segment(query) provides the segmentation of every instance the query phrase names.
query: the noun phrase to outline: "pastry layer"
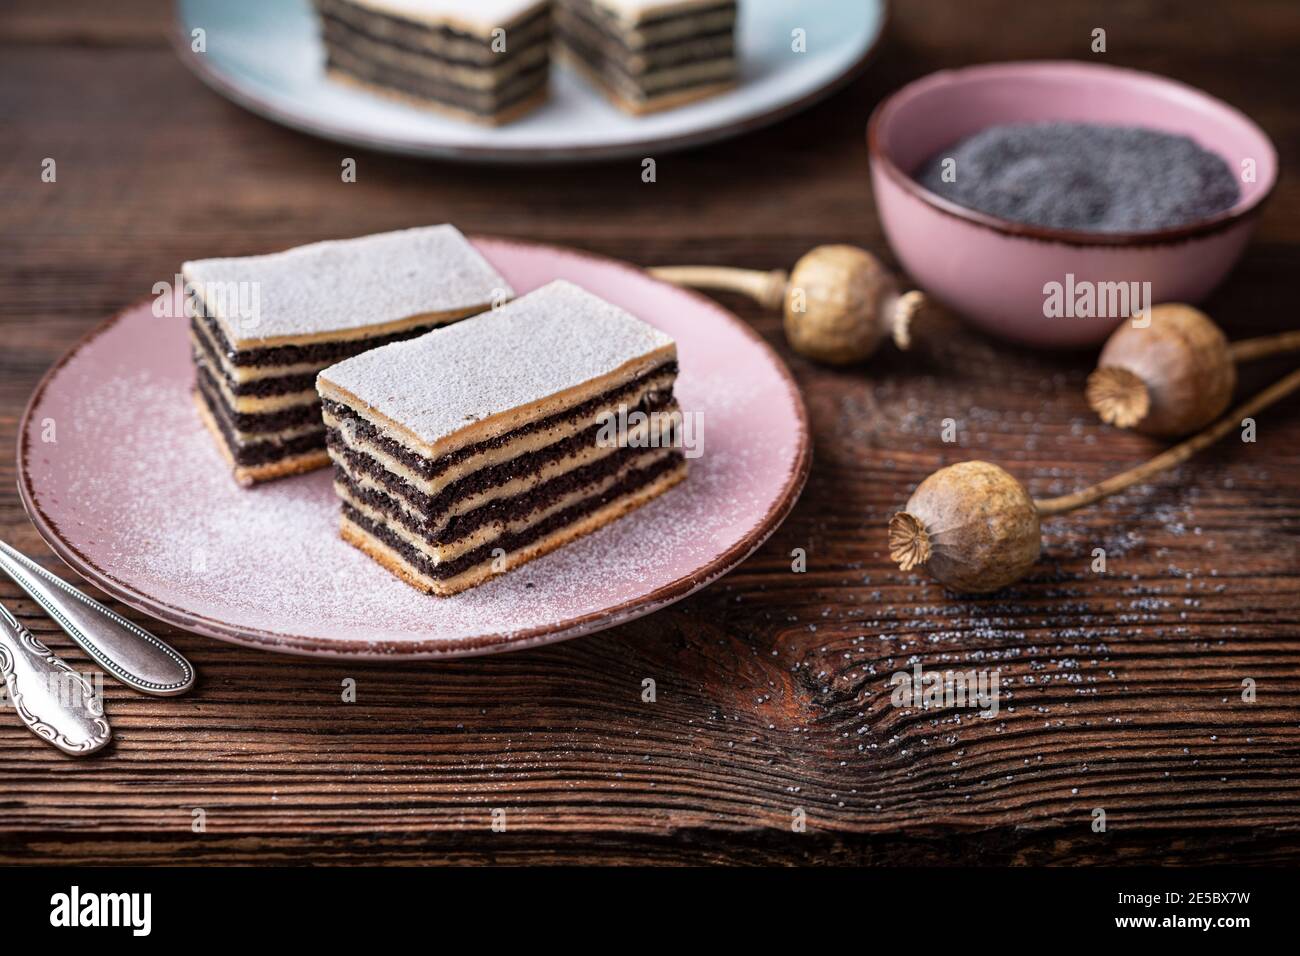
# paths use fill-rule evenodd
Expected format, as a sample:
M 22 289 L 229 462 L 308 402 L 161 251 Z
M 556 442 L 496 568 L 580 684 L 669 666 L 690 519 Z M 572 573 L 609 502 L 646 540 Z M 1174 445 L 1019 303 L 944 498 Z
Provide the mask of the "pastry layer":
M 434 541 L 424 533 L 424 527 L 411 517 L 397 500 L 376 487 L 358 482 L 336 467 L 335 489 L 342 500 L 375 522 L 384 525 L 431 560 L 439 564 L 454 560 L 474 549 L 496 541 L 506 534 L 517 534 L 558 512 L 572 507 L 617 485 L 633 472 L 651 467 L 665 457 L 682 458 L 677 448 L 626 449 L 588 466 L 571 470 L 560 477 L 535 486 L 529 491 L 501 499 L 468 512 L 445 527 L 440 540 Z
M 519 107 L 543 99 L 548 84 L 550 31 L 549 4 L 538 5 L 512 24 L 499 24 L 480 35 L 437 22 L 425 22 L 349 0 L 317 0 L 329 73 L 346 75 L 354 81 L 467 115 L 474 120 L 494 122 L 517 115 Z M 499 28 L 499 37 L 491 36 Z
M 328 68 L 331 74 L 342 74 L 359 85 L 401 95 L 421 105 L 428 104 L 465 114 L 477 121 L 496 121 L 506 114 L 518 115 L 517 110 L 522 104 L 534 105 L 544 100 L 548 84 L 548 61 L 520 74 L 498 90 L 470 90 L 445 79 L 428 77 L 421 73 L 365 58 L 349 50 L 332 47 L 328 55 Z
M 418 531 L 436 546 L 484 519 L 483 511 L 552 483 L 574 484 L 576 473 L 594 474 L 633 453 L 677 445 L 681 414 L 673 402 L 635 429 L 629 429 L 626 444 L 602 443 L 596 430 L 578 433 L 556 443 L 479 470 L 446 487 L 441 493 L 431 496 L 420 491 L 407 480 L 385 467 L 380 459 L 345 444 L 339 431 L 331 429 L 327 440 L 332 460 L 359 487 L 370 488 L 392 499 Z
M 314 5 L 323 19 L 336 21 L 374 40 L 417 52 L 426 52 L 447 61 L 492 65 L 516 55 L 531 44 L 548 41 L 549 0 L 538 0 L 514 4 L 515 9 L 486 10 L 491 5 L 481 0 L 472 0 L 462 5 L 465 11 L 488 15 L 477 23 L 471 24 L 452 14 L 451 4 L 444 4 L 442 12 L 427 2 L 417 7 L 352 0 L 314 0 Z M 506 49 L 500 52 L 492 50 L 493 29 L 505 29 Z
M 223 414 L 230 422 L 233 428 L 241 432 L 256 433 L 276 432 L 288 428 L 309 424 L 321 425 L 321 417 L 318 397 L 313 391 L 274 397 L 275 406 L 254 412 L 237 411 L 238 406 L 231 402 L 228 394 L 224 392 L 219 381 L 211 372 L 205 360 L 201 357 L 195 356 L 196 384 L 209 400 L 220 406 Z
M 221 367 L 220 359 L 214 358 L 211 350 L 205 349 L 202 340 L 190 334 L 190 356 L 196 368 L 212 379 L 209 383 L 231 410 L 248 414 L 277 411 L 297 405 L 316 403 L 315 375 L 299 376 L 283 376 L 255 383 L 267 388 L 242 388 L 238 385 L 232 385 Z
M 493 114 L 477 113 L 442 102 L 431 100 L 389 87 L 372 83 L 335 68 L 327 67 L 326 73 L 332 81 L 355 87 L 374 95 L 448 116 L 460 120 L 484 126 L 496 127 L 514 121 L 535 109 L 547 100 L 549 88 L 548 84 L 542 84 L 536 92 Z
M 577 538 L 594 531 L 663 493 L 686 476 L 686 460 L 669 456 L 651 468 L 632 473 L 626 479 L 593 500 L 584 502 L 555 514 L 519 534 L 504 536 L 495 542 L 438 566 L 390 530 L 373 522 L 344 502 L 340 526 L 341 536 L 407 582 L 424 591 L 445 596 L 455 594 L 552 551 Z M 505 552 L 493 554 L 497 547 Z
M 572 51 L 561 43 L 557 48 L 557 56 L 596 88 L 612 103 L 623 111 L 633 115 L 645 115 L 672 109 L 714 96 L 734 88 L 736 82 L 732 79 L 714 83 L 692 86 L 646 98 L 636 94 L 628 94 L 611 83 Z
M 223 442 L 234 463 L 241 465 L 267 464 L 285 456 L 315 450 L 325 450 L 326 431 L 318 418 L 313 422 L 309 416 L 305 421 L 286 424 L 282 427 L 257 431 L 242 430 L 222 402 L 208 390 L 200 378 L 194 391 L 207 408 L 223 438 Z
M 200 417 L 223 457 L 231 467 L 236 481 L 247 486 L 260 482 L 316 469 L 329 463 L 327 452 L 315 448 L 300 452 L 289 452 L 276 459 L 254 464 L 239 464 L 230 444 L 211 408 L 197 390 L 194 394 L 194 401 Z
M 424 51 L 388 44 L 354 31 L 345 25 L 327 18 L 324 29 L 324 40 L 332 62 L 353 63 L 364 67 L 375 63 L 407 76 L 415 84 L 426 84 L 438 93 L 433 98 L 456 101 L 457 94 L 472 96 L 480 94 L 491 98 L 490 106 L 495 109 L 508 104 L 538 85 L 537 74 L 547 71 L 549 30 L 539 40 L 526 47 L 497 55 L 484 50 L 487 62 L 482 65 L 447 60 Z
M 585 65 L 615 87 L 644 98 L 674 92 L 707 82 L 720 82 L 733 79 L 735 70 L 733 42 L 730 34 L 709 38 L 692 39 L 673 44 L 655 55 L 633 54 L 617 49 L 610 49 L 588 35 L 580 25 L 575 24 L 576 29 L 561 30 L 564 45 L 581 59 Z

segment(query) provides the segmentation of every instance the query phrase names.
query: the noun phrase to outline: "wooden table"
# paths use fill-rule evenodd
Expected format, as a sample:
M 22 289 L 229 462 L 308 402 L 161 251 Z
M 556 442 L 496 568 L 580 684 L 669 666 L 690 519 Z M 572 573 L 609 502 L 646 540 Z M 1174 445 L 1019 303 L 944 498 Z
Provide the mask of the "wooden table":
M 938 347 L 845 370 L 821 368 L 790 353 L 775 317 L 729 300 L 787 358 L 807 397 L 816 442 L 812 479 L 792 516 L 754 557 L 706 591 L 641 621 L 548 649 L 462 662 L 370 667 L 267 655 L 156 626 L 197 664 L 202 683 L 188 698 L 160 701 L 106 688 L 117 741 L 104 757 L 74 762 L 37 743 L 9 716 L 0 721 L 0 860 L 113 863 L 306 862 L 1129 862 L 1294 861 L 1300 857 L 1300 588 L 1300 411 L 1293 400 L 1260 416 L 1257 444 L 1226 443 L 1174 473 L 1047 527 L 1045 557 L 1029 581 L 993 598 L 960 599 L 888 562 L 883 525 L 920 479 L 941 464 L 977 456 L 1004 464 L 1041 495 L 1070 489 L 1147 457 L 1151 442 L 1097 427 L 1080 394 L 1092 355 L 1039 355 L 956 330 Z M 1283 158 L 1283 179 L 1243 263 L 1206 307 L 1236 336 L 1293 326 L 1300 225 L 1300 14 L 1293 0 L 1213 4 L 900 1 L 880 57 L 847 92 L 778 127 L 696 152 L 658 157 L 658 183 L 642 184 L 638 160 L 581 168 L 476 168 L 409 161 L 319 142 L 252 117 L 204 89 L 167 46 L 165 3 L 18 0 L 0 12 L 0 536 L 73 580 L 26 521 L 13 488 L 16 420 L 39 376 L 77 336 L 195 257 L 263 252 L 314 240 L 449 220 L 468 231 L 566 243 L 649 265 L 687 262 L 786 267 L 814 244 L 846 240 L 889 255 L 871 202 L 863 130 L 871 105 L 903 82 L 939 67 L 1010 58 L 1087 57 L 1092 27 L 1108 29 L 1106 62 L 1156 70 L 1193 83 L 1248 111 L 1273 137 Z M 890 706 L 888 677 L 919 659 L 925 668 L 1000 668 L 1007 689 L 996 721 Z M 85 659 L 6 579 L 0 598 L 57 650 Z M 1249 368 L 1243 394 L 1285 372 L 1286 361 Z M 357 157 L 358 182 L 340 183 L 341 157 Z M 40 182 L 42 158 L 57 159 L 57 184 Z M 1108 550 L 1107 574 L 1090 571 L 1092 548 Z M 792 549 L 807 549 L 808 572 L 791 573 Z M 641 702 L 642 678 L 656 679 L 657 703 Z M 957 420 L 958 442 L 941 441 L 942 419 Z M 346 677 L 358 681 L 357 703 L 339 700 Z M 1106 810 L 1106 833 L 1092 832 L 1093 809 Z M 1243 679 L 1257 682 L 1257 701 L 1241 701 Z M 493 809 L 506 810 L 506 832 L 492 831 Z

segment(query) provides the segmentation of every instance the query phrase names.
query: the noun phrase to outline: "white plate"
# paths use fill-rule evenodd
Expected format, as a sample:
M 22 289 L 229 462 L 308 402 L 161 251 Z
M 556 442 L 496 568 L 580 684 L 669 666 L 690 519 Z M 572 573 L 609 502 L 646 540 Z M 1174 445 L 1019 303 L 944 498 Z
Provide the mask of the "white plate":
M 536 112 L 503 127 L 485 129 L 328 81 L 323 71 L 323 52 L 308 0 L 178 0 L 175 42 L 185 62 L 212 88 L 254 112 L 287 126 L 341 142 L 406 154 L 464 160 L 529 163 L 650 155 L 726 138 L 767 125 L 807 107 L 837 89 L 861 70 L 874 48 L 885 23 L 885 0 L 741 0 L 738 33 L 742 75 L 736 89 L 690 106 L 642 117 L 626 116 L 563 66 L 552 67 L 551 99 Z M 205 32 L 206 53 L 191 52 L 191 35 L 199 27 Z M 806 31 L 806 53 L 792 50 L 794 30 Z

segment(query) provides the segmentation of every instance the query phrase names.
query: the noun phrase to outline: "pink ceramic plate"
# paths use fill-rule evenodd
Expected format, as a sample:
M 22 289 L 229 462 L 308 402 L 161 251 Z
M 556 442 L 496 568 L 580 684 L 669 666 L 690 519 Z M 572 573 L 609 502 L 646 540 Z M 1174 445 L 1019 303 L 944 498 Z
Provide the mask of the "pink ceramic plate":
M 633 619 L 689 595 L 739 563 L 768 537 L 794 505 L 811 463 L 806 413 L 790 374 L 773 351 L 733 314 L 698 294 L 662 284 L 631 265 L 570 250 L 492 238 L 475 243 L 521 294 L 556 278 L 566 278 L 632 311 L 677 338 L 681 368 L 678 391 L 683 409 L 701 414 L 704 447 L 686 482 L 611 526 L 479 587 L 450 598 L 429 597 L 407 586 L 337 537 L 337 506 L 327 470 L 244 490 L 236 484 L 198 419 L 189 396 L 192 375 L 184 320 L 155 318 L 148 303 L 136 306 L 106 322 L 71 350 L 46 376 L 29 402 L 19 432 L 19 488 L 26 511 L 54 551 L 87 579 L 144 612 L 193 631 L 247 645 L 292 653 L 357 657 L 448 657 L 490 653 L 553 642 Z

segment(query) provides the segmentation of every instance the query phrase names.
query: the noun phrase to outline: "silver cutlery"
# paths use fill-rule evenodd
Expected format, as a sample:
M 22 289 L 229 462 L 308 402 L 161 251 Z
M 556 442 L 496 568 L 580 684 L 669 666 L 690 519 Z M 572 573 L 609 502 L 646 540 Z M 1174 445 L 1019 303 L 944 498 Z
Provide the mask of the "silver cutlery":
M 192 665 L 171 646 L 67 583 L 0 540 L 0 567 L 105 671 L 132 689 L 148 694 L 166 696 L 182 694 L 193 686 L 196 674 Z
M 12 615 L 4 606 L 0 604 L 0 672 L 7 687 L 8 701 L 20 718 L 34 734 L 66 753 L 75 756 L 88 755 L 104 747 L 111 738 L 111 730 L 104 716 L 102 702 L 87 679 L 55 655 Z

